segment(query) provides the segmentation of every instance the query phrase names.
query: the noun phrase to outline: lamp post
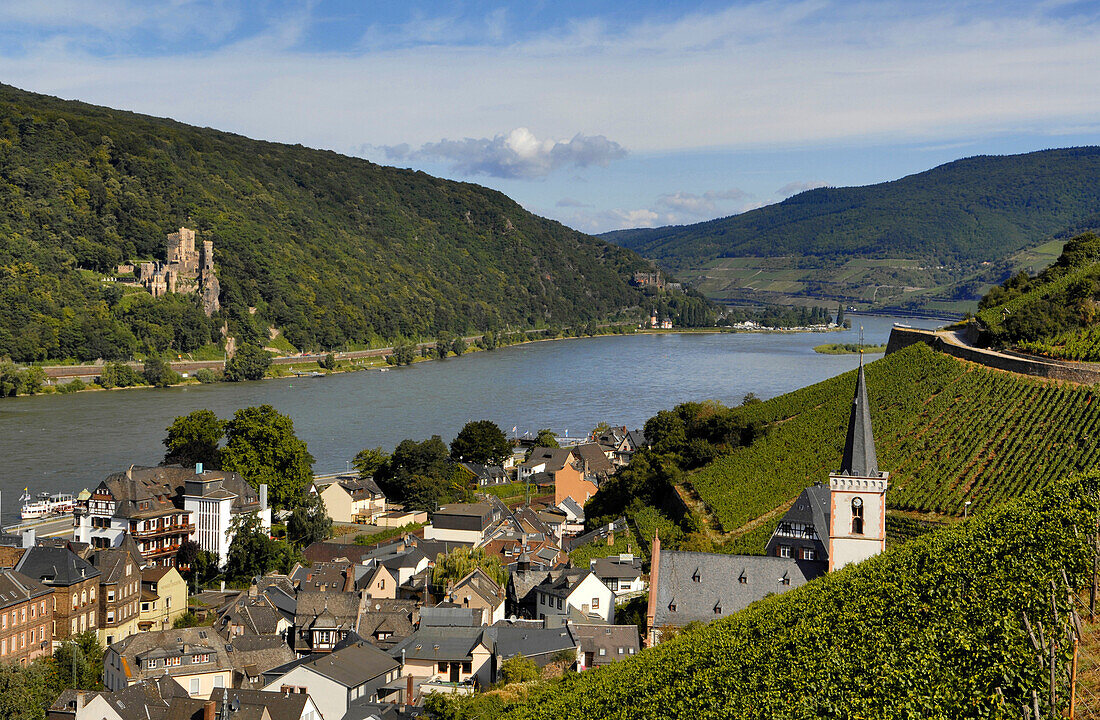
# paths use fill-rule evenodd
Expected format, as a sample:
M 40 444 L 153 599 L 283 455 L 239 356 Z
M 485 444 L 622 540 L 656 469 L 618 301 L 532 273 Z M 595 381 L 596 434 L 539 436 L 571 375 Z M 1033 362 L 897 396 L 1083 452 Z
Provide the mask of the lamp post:
M 965 520 L 968 516 L 968 511 L 970 504 L 971 506 L 971 501 L 968 500 L 964 502 L 964 518 Z

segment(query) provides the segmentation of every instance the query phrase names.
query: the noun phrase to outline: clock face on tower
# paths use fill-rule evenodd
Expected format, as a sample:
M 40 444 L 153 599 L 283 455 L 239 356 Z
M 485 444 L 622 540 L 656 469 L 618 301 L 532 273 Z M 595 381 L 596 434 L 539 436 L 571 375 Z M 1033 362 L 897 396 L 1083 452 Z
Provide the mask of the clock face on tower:
M 855 497 L 852 502 L 852 506 L 857 508 L 862 506 L 863 502 L 861 498 L 859 497 Z

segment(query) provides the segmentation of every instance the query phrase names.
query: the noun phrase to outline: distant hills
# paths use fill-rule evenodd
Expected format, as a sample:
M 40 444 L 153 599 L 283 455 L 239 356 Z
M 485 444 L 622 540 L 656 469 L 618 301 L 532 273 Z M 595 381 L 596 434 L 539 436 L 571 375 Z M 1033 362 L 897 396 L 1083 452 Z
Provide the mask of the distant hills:
M 878 307 L 960 302 L 973 304 L 989 286 L 1017 268 L 1035 262 L 1022 253 L 1068 231 L 1094 227 L 1100 207 L 1100 147 L 1080 147 L 1005 156 L 979 156 L 958 160 L 899 180 L 861 187 L 823 188 L 806 191 L 777 204 L 729 217 L 692 225 L 618 231 L 601 236 L 635 251 L 693 280 L 711 297 L 770 299 L 806 296 L 831 298 Z M 1057 248 L 1047 248 L 1043 260 L 1057 255 Z
M 222 325 L 241 342 L 266 342 L 273 327 L 296 348 L 329 349 L 442 333 L 634 319 L 657 307 L 678 321 L 714 319 L 702 297 L 632 287 L 631 274 L 650 265 L 633 253 L 529 213 L 500 192 L 306 147 L 258 141 L 216 130 L 39 95 L 0 84 L 0 355 L 23 361 L 63 358 L 84 360 L 173 351 L 186 353 L 220 342 Z M 165 260 L 165 235 L 184 225 L 198 230 L 200 240 L 213 240 L 215 263 L 221 283 L 221 312 L 208 320 L 193 297 L 178 295 L 155 300 L 142 290 L 114 282 L 117 264 L 134 260 Z

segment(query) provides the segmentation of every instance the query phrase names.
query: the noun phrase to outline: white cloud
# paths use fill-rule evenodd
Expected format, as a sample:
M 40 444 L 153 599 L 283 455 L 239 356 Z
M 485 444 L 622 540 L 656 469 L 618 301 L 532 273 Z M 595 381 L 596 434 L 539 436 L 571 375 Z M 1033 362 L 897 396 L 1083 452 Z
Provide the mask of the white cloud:
M 369 151 L 373 149 L 379 150 L 391 161 L 421 160 L 446 163 L 452 171 L 467 175 L 484 175 L 501 178 L 542 178 L 559 169 L 573 167 L 606 166 L 609 162 L 626 156 L 626 151 L 621 145 L 602 136 L 585 136 L 578 133 L 568 140 L 537 139 L 526 127 L 520 127 L 506 134 L 499 134 L 492 138 L 468 138 L 454 141 L 445 139 L 438 142 L 428 143 L 413 151 L 407 143 L 379 148 L 363 148 Z
M 725 201 L 743 200 L 748 197 L 748 193 L 736 188 L 720 191 L 708 191 L 700 195 L 680 191 L 659 196 L 656 201 L 658 205 L 673 211 L 685 212 L 697 216 L 713 215 L 717 210 L 718 202 Z
M 556 203 L 555 206 L 561 208 L 573 207 L 578 208 L 585 208 L 592 207 L 592 205 L 571 197 L 560 198 Z
M 775 194 L 784 197 L 789 197 L 802 192 L 809 190 L 823 187 L 827 187 L 827 183 L 815 181 L 794 181 L 786 184 L 777 190 Z

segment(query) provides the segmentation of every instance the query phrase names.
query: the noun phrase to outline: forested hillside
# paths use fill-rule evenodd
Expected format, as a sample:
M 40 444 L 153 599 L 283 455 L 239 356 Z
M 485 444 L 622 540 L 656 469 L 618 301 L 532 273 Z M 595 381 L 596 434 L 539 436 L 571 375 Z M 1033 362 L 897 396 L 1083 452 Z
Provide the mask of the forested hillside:
M 995 260 L 1095 215 L 1100 205 L 1100 147 L 1081 147 L 1007 156 L 978 156 L 955 161 L 899 180 L 861 187 L 819 188 L 803 192 L 779 203 L 737 215 L 693 225 L 621 231 L 603 235 L 607 238 L 676 269 L 720 257 L 806 255 L 823 257 L 918 258 L 941 264 L 959 260 Z
M 528 213 L 500 192 L 308 148 L 257 141 L 219 131 L 33 94 L 0 84 L 0 355 L 24 361 L 52 358 L 110 358 L 169 350 L 189 351 L 218 339 L 222 322 L 243 342 L 265 340 L 272 325 L 298 348 L 334 348 L 376 341 L 515 326 L 554 325 L 638 316 L 659 304 L 680 324 L 704 324 L 713 318 L 710 306 L 693 294 L 657 298 L 629 285 L 630 273 L 648 265 L 634 254 Z M 197 229 L 201 239 L 213 240 L 221 290 L 222 314 L 209 321 L 190 296 L 157 300 L 104 281 L 123 260 L 164 260 L 165 235 L 183 225 Z
M 782 202 L 734 216 L 692 225 L 615 232 L 602 236 L 637 251 L 676 272 L 711 297 L 737 302 L 802 304 L 827 299 L 864 309 L 913 310 L 958 316 L 974 311 L 983 293 L 1020 269 L 1035 271 L 1057 256 L 1061 241 L 1075 232 L 1100 227 L 1100 147 L 1083 147 L 999 157 L 980 156 L 964 159 L 895 181 L 862 187 L 822 188 L 801 193 Z
M 993 289 L 982 299 L 977 320 L 985 341 L 994 346 L 1015 346 L 1027 351 L 1063 359 L 1095 361 L 1100 360 L 1100 237 L 1090 231 L 1069 240 L 1058 260 L 1035 276 L 1020 272 Z
M 805 720 L 824 718 L 1017 718 L 1036 690 L 1044 717 L 1060 716 L 1068 704 L 1067 671 L 1073 647 L 1067 635 L 1070 591 L 1079 591 L 1089 580 L 1092 556 L 1088 532 L 1096 519 L 1096 475 L 1055 484 L 964 523 L 942 529 L 702 627 L 634 657 L 556 681 L 490 692 L 470 700 L 435 700 L 446 720 L 507 718 L 515 720 L 685 718 L 785 718 Z M 1056 668 L 1048 674 L 1032 648 L 1023 617 L 1034 627 L 1045 626 Z M 1050 682 L 1058 699 L 1051 708 Z M 1063 586 L 1063 570 L 1071 587 Z

